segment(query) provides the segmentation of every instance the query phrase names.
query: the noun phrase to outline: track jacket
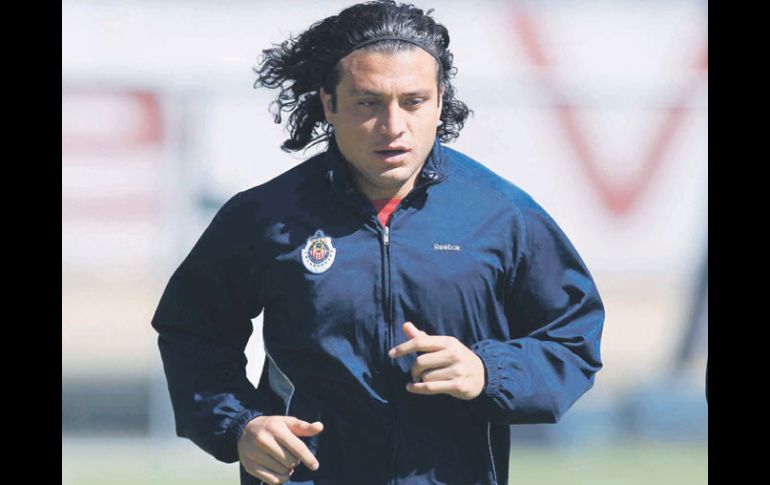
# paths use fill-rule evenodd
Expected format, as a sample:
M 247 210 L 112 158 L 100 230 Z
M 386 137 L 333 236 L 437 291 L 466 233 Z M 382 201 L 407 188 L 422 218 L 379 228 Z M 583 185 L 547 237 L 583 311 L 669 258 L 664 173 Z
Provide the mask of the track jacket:
M 399 203 L 386 228 L 381 225 L 370 202 L 353 185 L 350 170 L 332 137 L 328 149 L 264 184 L 238 193 L 222 207 L 168 283 L 153 318 L 175 415 L 177 432 L 223 462 L 238 462 L 237 442 L 247 422 L 260 415 L 290 415 L 309 422 L 323 421 L 324 431 L 303 440 L 321 464 L 316 472 L 298 464 L 288 484 L 508 484 L 510 424 L 555 423 L 592 384 L 600 366 L 600 342 L 605 308 L 587 268 L 558 225 L 528 194 L 464 154 L 441 145 L 437 137 L 413 190 Z M 407 340 L 400 327 L 407 320 L 430 335 L 454 336 L 479 355 L 485 366 L 485 388 L 477 398 L 465 401 L 445 394 L 421 395 L 406 392 L 416 354 L 390 359 L 387 350 Z M 257 388 L 246 377 L 244 348 L 252 332 L 251 320 L 263 312 L 266 359 Z M 261 481 L 241 470 L 241 484 L 257 485 Z

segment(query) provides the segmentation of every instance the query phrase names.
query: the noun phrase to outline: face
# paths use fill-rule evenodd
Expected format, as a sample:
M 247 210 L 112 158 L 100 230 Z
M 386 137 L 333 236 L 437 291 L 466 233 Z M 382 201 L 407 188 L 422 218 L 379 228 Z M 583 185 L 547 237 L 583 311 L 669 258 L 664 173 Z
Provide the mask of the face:
M 441 101 L 443 89 L 439 92 L 436 79 L 437 63 L 431 55 L 418 48 L 391 54 L 355 51 L 341 60 L 339 64 L 341 79 L 336 88 L 337 101 L 336 112 L 331 109 L 331 94 L 321 89 L 321 96 L 327 121 L 333 126 L 337 143 L 342 154 L 352 166 L 357 186 L 370 199 L 403 197 L 410 191 L 433 145 L 442 108 Z

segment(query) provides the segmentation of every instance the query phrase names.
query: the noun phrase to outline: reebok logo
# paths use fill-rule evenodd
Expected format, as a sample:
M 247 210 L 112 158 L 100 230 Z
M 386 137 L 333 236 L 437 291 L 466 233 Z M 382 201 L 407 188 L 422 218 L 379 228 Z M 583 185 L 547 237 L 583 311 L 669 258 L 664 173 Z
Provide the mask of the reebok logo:
M 440 244 L 434 243 L 433 248 L 434 250 L 441 251 L 460 251 L 462 247 L 458 244 Z

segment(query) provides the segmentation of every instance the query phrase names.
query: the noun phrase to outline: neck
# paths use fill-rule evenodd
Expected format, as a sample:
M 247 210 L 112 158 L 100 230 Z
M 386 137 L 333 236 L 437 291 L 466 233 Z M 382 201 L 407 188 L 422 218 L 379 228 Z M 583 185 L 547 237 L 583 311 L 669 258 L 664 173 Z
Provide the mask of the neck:
M 371 184 L 353 168 L 353 178 L 356 185 L 361 192 L 370 200 L 400 198 L 404 198 L 414 187 L 417 178 L 422 170 L 422 165 L 412 175 L 411 177 L 400 186 L 392 187 L 382 187 Z

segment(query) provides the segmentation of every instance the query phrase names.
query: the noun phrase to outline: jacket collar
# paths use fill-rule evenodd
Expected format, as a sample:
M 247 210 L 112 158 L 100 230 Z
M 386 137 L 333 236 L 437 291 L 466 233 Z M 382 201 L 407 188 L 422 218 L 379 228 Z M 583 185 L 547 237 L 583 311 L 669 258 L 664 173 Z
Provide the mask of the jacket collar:
M 373 208 L 368 200 L 356 187 L 354 181 L 349 163 L 340 152 L 335 136 L 331 135 L 325 155 L 327 163 L 326 174 L 326 181 L 332 188 L 335 193 L 367 212 L 371 212 Z M 433 146 L 416 180 L 414 189 L 409 193 L 405 199 L 411 197 L 428 186 L 445 180 L 447 176 L 446 163 L 446 154 L 441 145 L 439 136 L 436 136 Z

